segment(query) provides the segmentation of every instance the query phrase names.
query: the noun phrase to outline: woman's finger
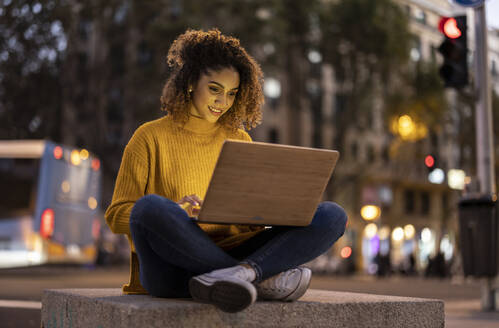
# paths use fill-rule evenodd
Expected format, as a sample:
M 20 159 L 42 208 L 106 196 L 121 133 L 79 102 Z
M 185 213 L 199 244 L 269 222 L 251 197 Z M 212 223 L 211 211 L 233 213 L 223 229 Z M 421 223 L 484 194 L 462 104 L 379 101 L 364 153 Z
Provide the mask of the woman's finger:
M 203 201 L 198 195 L 194 194 L 190 196 L 192 197 L 192 198 L 197 201 L 199 205 L 202 205 Z
M 186 196 L 188 202 L 194 206 L 199 206 L 199 202 L 193 197 L 195 195 L 189 195 L 191 196 Z

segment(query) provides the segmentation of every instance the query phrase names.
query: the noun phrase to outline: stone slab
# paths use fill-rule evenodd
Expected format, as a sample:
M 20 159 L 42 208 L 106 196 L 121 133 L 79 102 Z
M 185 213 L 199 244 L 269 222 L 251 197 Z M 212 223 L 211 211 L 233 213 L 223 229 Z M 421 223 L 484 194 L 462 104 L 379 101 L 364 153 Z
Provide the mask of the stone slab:
M 297 302 L 258 302 L 243 311 L 234 314 L 222 312 L 212 305 L 194 302 L 190 299 L 171 299 L 155 298 L 148 295 L 122 295 L 121 289 L 58 289 L 44 291 L 42 297 L 41 328 L 48 328 L 107 328 L 126 327 L 130 328 L 159 327 L 277 327 L 371 327 L 431 327 L 440 328 L 444 327 L 444 302 L 439 300 L 316 290 L 311 289 Z

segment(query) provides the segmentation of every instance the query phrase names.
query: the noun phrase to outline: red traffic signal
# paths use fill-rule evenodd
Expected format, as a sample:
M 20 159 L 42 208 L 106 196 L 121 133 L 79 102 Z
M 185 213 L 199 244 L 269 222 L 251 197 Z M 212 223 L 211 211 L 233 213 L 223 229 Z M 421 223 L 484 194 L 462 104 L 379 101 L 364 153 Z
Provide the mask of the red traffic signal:
M 439 30 L 447 37 L 451 39 L 454 39 L 458 38 L 462 35 L 462 31 L 461 30 L 458 26 L 458 24 L 455 18 L 451 17 L 443 17 L 440 19 L 439 26 Z
M 435 164 L 435 160 L 433 156 L 431 155 L 427 155 L 425 158 L 425 165 L 429 168 L 433 168 Z
M 466 16 L 456 16 L 454 17 L 442 17 L 439 23 L 439 29 L 444 36 L 444 40 L 439 47 L 438 50 L 443 56 L 443 63 L 439 71 L 446 87 L 461 88 L 468 84 L 467 42 L 467 27 Z

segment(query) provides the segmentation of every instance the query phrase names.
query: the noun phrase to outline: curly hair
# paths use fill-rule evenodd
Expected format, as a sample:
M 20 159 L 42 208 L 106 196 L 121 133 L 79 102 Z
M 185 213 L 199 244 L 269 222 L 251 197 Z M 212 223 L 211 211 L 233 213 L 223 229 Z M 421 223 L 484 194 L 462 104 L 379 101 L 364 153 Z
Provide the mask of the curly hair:
M 249 55 L 236 38 L 223 35 L 217 28 L 207 31 L 189 29 L 172 43 L 167 56 L 167 63 L 172 71 L 164 86 L 161 97 L 161 110 L 165 111 L 173 117 L 174 121 L 184 124 L 188 121 L 191 96 L 188 90 L 189 86 L 195 85 L 203 74 L 207 74 L 209 70 L 218 71 L 225 68 L 234 68 L 240 74 L 240 85 L 233 106 L 217 122 L 233 131 L 243 126 L 248 130 L 255 127 L 261 123 L 262 114 L 261 110 L 264 100 L 262 89 L 263 79 L 263 74 L 257 62 Z

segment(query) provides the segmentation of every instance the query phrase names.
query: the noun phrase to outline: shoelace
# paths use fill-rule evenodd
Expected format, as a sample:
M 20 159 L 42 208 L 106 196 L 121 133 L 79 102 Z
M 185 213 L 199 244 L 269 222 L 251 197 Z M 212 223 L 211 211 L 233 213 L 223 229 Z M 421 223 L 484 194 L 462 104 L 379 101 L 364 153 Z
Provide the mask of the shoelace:
M 217 277 L 229 274 L 238 278 L 242 280 L 249 281 L 249 279 L 247 273 L 247 269 L 243 267 L 237 268 L 232 267 L 230 268 L 229 268 L 217 270 L 211 273 L 211 275 Z
M 271 278 L 266 281 L 263 283 L 261 283 L 259 287 L 265 290 L 267 290 L 273 292 L 282 292 L 286 291 L 286 284 L 289 277 L 290 276 L 294 274 L 299 270 L 295 269 L 291 269 L 293 270 L 288 270 L 279 274 L 278 276 L 273 279 Z

